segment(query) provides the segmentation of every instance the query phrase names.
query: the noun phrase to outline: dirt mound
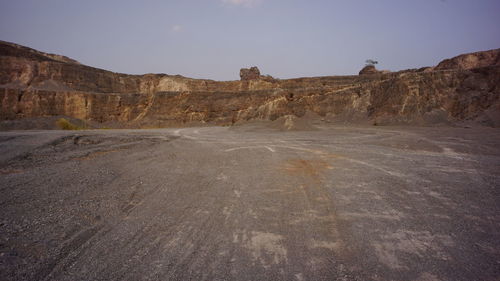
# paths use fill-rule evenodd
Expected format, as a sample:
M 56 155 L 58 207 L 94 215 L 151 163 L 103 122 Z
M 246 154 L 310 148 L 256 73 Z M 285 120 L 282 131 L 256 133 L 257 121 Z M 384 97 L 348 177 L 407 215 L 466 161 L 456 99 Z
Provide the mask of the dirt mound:
M 314 113 L 309 112 L 302 117 L 298 117 L 294 115 L 286 115 L 275 120 L 271 122 L 271 126 L 270 127 L 284 131 L 312 131 L 318 129 L 313 124 L 317 119 Z

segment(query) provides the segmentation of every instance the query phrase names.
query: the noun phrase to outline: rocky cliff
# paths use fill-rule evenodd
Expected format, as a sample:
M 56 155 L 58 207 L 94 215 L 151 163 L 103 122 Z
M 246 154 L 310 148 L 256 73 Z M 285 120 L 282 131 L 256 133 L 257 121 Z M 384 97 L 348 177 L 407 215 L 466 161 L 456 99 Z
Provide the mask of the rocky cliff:
M 225 125 L 254 120 L 273 120 L 287 116 L 303 117 L 308 111 L 326 121 L 377 124 L 411 124 L 422 125 L 471 121 L 490 126 L 500 126 L 500 68 L 498 61 L 500 49 L 467 55 L 468 67 L 462 67 L 464 59 L 460 57 L 441 63 L 438 67 L 389 73 L 379 73 L 354 76 L 337 76 L 289 79 L 283 80 L 264 78 L 223 82 L 160 74 L 132 75 L 116 73 L 86 66 L 66 57 L 48 54 L 14 44 L 0 41 L 0 95 L 1 105 L 0 120 L 14 120 L 43 117 L 66 116 L 86 121 L 94 126 L 119 127 L 157 127 L 198 125 L 203 123 Z

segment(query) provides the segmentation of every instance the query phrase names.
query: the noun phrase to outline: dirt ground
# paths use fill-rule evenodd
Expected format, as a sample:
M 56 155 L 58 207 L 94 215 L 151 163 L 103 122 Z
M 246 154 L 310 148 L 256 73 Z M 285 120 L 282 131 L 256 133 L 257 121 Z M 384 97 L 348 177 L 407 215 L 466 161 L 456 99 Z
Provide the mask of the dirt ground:
M 144 130 L 32 131 L 0 132 L 0 280 L 365 280 L 500 280 L 500 130 L 484 128 L 321 127 L 316 130 L 287 132 L 249 125 L 240 127 L 220 127 Z

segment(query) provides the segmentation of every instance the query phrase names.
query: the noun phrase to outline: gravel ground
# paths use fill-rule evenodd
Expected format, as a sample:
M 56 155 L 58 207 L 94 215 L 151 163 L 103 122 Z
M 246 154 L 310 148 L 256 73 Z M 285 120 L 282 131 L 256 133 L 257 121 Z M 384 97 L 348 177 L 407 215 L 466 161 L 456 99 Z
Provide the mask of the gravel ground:
M 325 127 L 313 131 L 282 132 L 251 125 L 231 128 L 221 127 L 145 130 L 43 131 L 0 132 L 0 280 L 431 280 L 500 280 L 500 130 L 481 128 Z

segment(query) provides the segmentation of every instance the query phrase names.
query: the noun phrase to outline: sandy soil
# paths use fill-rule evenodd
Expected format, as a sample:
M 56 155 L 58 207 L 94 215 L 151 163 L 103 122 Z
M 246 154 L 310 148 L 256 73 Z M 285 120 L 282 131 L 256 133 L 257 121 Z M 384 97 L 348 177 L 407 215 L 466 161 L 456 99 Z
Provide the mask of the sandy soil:
M 315 130 L 284 132 L 249 125 L 235 128 L 220 127 L 148 130 L 36 131 L 0 132 L 0 280 L 497 280 L 500 275 L 500 131 L 496 129 L 361 127 L 319 127 Z

